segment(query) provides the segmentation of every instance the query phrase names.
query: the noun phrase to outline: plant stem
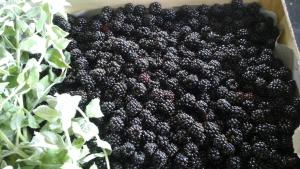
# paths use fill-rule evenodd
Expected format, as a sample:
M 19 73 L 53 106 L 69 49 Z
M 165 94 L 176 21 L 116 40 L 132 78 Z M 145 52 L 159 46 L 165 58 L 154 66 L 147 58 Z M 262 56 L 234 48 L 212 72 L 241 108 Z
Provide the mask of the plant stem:
M 105 155 L 105 158 L 107 169 L 110 169 L 110 165 L 108 157 L 108 155 L 105 149 L 102 149 Z
M 8 101 L 18 93 L 25 85 L 26 84 L 21 84 L 23 85 L 18 86 L 7 98 L 3 100 L 3 101 L 0 105 L 0 109 L 1 111 L 3 107 L 6 102 Z
M 28 155 L 24 152 L 21 150 L 10 141 L 2 130 L 0 128 L 0 139 L 4 141 L 6 143 L 8 148 L 12 150 L 17 154 L 21 156 L 23 158 L 28 158 Z
M 17 15 L 16 18 L 17 16 L 15 24 L 16 33 L 16 37 L 15 35 L 16 39 L 16 63 L 19 69 L 21 68 L 20 62 L 21 58 L 21 51 L 19 47 L 20 37 L 20 32 L 19 28 L 20 29 L 18 25 L 18 21 L 19 19 Z
M 88 123 L 89 121 L 89 119 L 82 110 L 78 107 L 76 109 L 84 118 Z

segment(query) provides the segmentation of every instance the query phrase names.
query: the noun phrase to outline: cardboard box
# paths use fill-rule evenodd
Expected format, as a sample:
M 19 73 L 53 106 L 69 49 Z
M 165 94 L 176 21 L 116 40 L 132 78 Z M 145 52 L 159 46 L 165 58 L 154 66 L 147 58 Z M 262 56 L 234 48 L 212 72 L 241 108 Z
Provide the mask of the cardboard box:
M 293 78 L 296 81 L 298 89 L 298 95 L 300 92 L 300 55 L 292 28 L 290 20 L 288 14 L 287 8 L 284 0 L 244 0 L 244 3 L 248 3 L 255 2 L 259 3 L 264 9 L 272 11 L 277 15 L 276 19 L 281 32 L 276 45 L 275 54 L 277 56 L 292 70 Z M 183 5 L 196 5 L 205 4 L 212 5 L 216 3 L 222 4 L 231 2 L 231 0 L 145 0 L 141 1 L 137 0 L 69 0 L 72 6 L 68 10 L 69 13 L 75 13 L 82 12 L 90 10 L 99 9 L 105 6 L 110 6 L 114 8 L 120 7 L 129 2 L 135 4 L 142 4 L 148 6 L 151 2 L 156 1 L 160 2 L 163 8 L 173 7 L 177 7 Z M 296 129 L 293 137 L 294 151 L 300 156 L 300 128 Z

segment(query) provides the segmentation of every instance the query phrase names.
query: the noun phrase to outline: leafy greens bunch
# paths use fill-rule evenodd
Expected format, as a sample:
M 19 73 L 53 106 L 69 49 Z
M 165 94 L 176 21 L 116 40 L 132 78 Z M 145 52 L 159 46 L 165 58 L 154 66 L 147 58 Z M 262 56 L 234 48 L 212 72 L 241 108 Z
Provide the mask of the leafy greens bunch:
M 98 137 L 98 127 L 89 120 L 91 118 L 99 118 L 103 116 L 99 104 L 99 99 L 92 100 L 86 107 L 85 112 L 78 107 L 81 97 L 67 94 L 56 94 L 50 97 L 48 93 L 52 86 L 63 81 L 69 66 L 70 58 L 70 54 L 64 51 L 70 41 L 65 37 L 69 35 L 60 28 L 52 23 L 53 17 L 56 13 L 67 19 L 65 8 L 68 4 L 65 0 L 0 0 L 0 168 L 9 169 L 13 168 L 30 169 L 56 169 L 60 168 L 65 169 L 79 169 L 81 165 L 97 157 L 105 157 L 108 169 L 109 165 L 108 156 L 111 152 L 111 148 L 109 144 Z M 87 141 L 95 141 L 97 146 L 104 150 L 99 153 L 90 153 L 89 149 L 86 144 Z M 93 165 L 91 168 L 95 169 L 97 165 Z

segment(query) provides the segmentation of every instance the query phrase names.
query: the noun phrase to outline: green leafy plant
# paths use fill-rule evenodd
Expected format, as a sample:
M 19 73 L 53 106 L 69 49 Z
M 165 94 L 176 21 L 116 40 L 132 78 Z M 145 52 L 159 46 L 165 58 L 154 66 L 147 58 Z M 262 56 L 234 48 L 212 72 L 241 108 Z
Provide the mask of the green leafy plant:
M 11 168 L 33 169 L 38 168 L 56 169 L 58 168 L 67 169 L 71 168 L 76 169 L 86 162 L 97 157 L 104 157 L 109 168 L 108 156 L 111 152 L 111 148 L 109 144 L 99 138 L 97 125 L 96 127 L 88 118 L 101 118 L 103 115 L 100 109 L 98 98 L 93 100 L 87 105 L 85 112 L 78 107 L 81 97 L 67 94 L 55 94 L 55 96 L 49 96 L 48 94 L 52 86 L 63 81 L 69 66 L 70 58 L 70 54 L 64 51 L 70 41 L 65 36 L 69 35 L 60 28 L 52 23 L 54 14 L 58 14 L 67 19 L 64 7 L 69 4 L 64 0 L 55 1 L 51 0 L 12 0 L 0 1 L 0 168 L 10 169 Z M 91 154 L 86 144 L 87 141 L 95 141 L 97 146 L 102 148 L 103 152 Z M 97 168 L 94 164 L 91 168 Z

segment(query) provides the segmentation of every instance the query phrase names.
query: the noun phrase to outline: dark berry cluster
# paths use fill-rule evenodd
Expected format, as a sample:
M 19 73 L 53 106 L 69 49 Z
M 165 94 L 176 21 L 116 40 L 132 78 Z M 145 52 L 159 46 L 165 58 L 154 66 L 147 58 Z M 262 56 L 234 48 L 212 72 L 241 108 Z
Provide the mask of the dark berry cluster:
M 291 78 L 291 72 L 281 61 L 274 56 L 273 51 L 279 31 L 274 25 L 272 18 L 263 15 L 258 4 L 243 4 L 241 0 L 233 0 L 231 4 L 207 6 L 183 6 L 177 9 L 166 9 L 156 2 L 150 4 L 149 8 L 142 5 L 127 4 L 117 9 L 104 7 L 100 13 L 90 17 L 77 17 L 69 15 L 68 23 L 58 16 L 53 22 L 70 33 L 71 42 L 67 49 L 72 55 L 71 69 L 63 83 L 57 86 L 55 91 L 81 95 L 83 99 L 81 103 L 82 107 L 90 100 L 97 97 L 101 98 L 101 109 L 105 115 L 104 119 L 96 119 L 95 123 L 101 127 L 100 136 L 112 144 L 113 152 L 110 158 L 112 169 L 215 169 L 219 168 L 234 169 L 291 169 L 300 168 L 299 161 L 293 152 L 291 138 L 293 131 L 299 123 L 300 99 L 294 96 L 296 89 L 295 83 Z M 96 160 L 96 164 L 101 168 L 103 161 Z

